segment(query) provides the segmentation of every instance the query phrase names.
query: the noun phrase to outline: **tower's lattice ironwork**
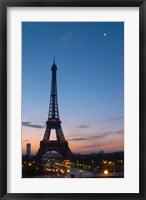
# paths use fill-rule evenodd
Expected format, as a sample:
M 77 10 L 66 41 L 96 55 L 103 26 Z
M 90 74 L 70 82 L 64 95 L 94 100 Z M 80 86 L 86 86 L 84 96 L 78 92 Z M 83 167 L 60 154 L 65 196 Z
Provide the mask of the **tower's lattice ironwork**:
M 48 119 L 46 122 L 46 128 L 44 136 L 42 141 L 40 141 L 40 147 L 36 155 L 37 160 L 38 159 L 41 159 L 44 154 L 49 151 L 55 151 L 62 155 L 64 159 L 65 158 L 69 158 L 72 154 L 72 153 L 68 145 L 68 143 L 65 139 L 61 125 L 61 122 L 59 116 L 58 104 L 57 91 L 57 79 L 56 75 L 57 67 L 55 63 L 55 59 L 54 57 L 54 62 L 51 69 L 52 71 L 51 91 L 50 98 L 50 103 L 49 110 Z M 56 133 L 56 140 L 50 140 L 50 136 L 52 128 L 53 129 L 55 129 Z

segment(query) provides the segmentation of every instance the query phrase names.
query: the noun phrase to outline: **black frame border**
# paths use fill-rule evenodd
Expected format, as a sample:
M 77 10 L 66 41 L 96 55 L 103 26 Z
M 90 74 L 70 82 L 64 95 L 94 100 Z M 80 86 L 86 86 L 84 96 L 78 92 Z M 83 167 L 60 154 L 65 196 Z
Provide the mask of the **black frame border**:
M 81 199 L 98 199 L 107 200 L 111 199 L 122 200 L 146 200 L 146 175 L 145 171 L 146 165 L 146 157 L 145 159 L 146 151 L 146 136 L 145 132 L 146 128 L 146 80 L 146 61 L 145 57 L 146 53 L 146 0 L 0 0 L 0 199 L 18 199 L 22 200 L 37 199 L 51 199 L 55 200 L 74 199 L 78 200 Z M 140 81 L 139 82 L 140 91 L 139 98 L 140 106 L 139 104 L 140 113 L 140 117 L 139 121 L 140 127 L 139 129 L 140 135 L 139 149 L 140 169 L 139 173 L 140 177 L 140 186 L 139 184 L 140 191 L 138 194 L 132 193 L 87 193 L 89 194 L 81 193 L 66 193 L 62 194 L 32 193 L 7 193 L 7 7 L 50 7 L 54 6 L 55 7 L 139 7 L 139 31 L 140 35 L 139 42 L 140 47 L 139 56 L 140 59 L 139 64 L 139 69 L 140 73 L 139 76 Z M 134 182 L 134 176 L 133 179 Z

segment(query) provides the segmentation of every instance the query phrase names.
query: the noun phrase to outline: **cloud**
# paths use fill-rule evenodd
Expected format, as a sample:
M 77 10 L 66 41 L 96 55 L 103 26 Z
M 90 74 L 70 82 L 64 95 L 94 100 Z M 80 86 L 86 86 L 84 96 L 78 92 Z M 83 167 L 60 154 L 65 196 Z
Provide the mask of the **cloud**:
M 69 139 L 67 140 L 73 141 L 77 141 L 88 140 L 88 138 L 72 138 L 74 139 Z
M 122 130 L 120 130 L 114 133 L 117 134 L 123 134 L 124 132 L 123 128 Z
M 110 135 L 112 133 L 108 132 L 106 133 L 104 133 L 100 135 L 92 136 L 91 139 L 101 139 L 106 137 Z
M 22 126 L 28 127 L 41 129 L 45 127 L 45 126 L 40 125 L 36 124 L 32 124 L 32 122 L 22 122 Z
M 23 143 L 27 143 L 31 141 L 27 139 L 26 139 L 21 142 Z
M 107 129 L 112 127 L 110 126 L 105 126 L 98 129 L 102 130 Z
M 122 116 L 117 116 L 119 117 L 110 118 L 105 121 L 107 121 L 111 122 L 112 121 L 117 121 L 125 118 Z
M 89 128 L 91 126 L 88 124 L 82 124 L 77 127 L 79 128 Z
M 80 147 L 81 148 L 91 148 L 89 149 L 93 148 L 97 148 L 105 146 L 102 144 L 99 145 L 88 145 Z
M 68 32 L 66 33 L 60 37 L 60 39 L 63 45 L 65 46 L 69 45 L 68 44 L 72 39 L 72 32 Z
M 116 135 L 122 134 L 124 133 L 124 129 L 120 129 L 122 130 L 114 131 L 109 131 L 102 133 L 97 133 L 95 136 L 95 133 L 87 133 L 89 134 L 85 137 L 77 137 L 82 135 L 80 134 L 78 135 L 74 138 L 75 135 L 74 134 L 70 136 L 72 138 L 67 138 L 68 141 L 89 141 L 87 140 L 92 141 L 98 139 L 102 139 L 107 137 L 111 135 L 118 134 Z
M 90 123 L 95 123 L 108 122 L 113 122 L 121 120 L 125 119 L 124 118 L 123 116 L 119 116 L 111 118 L 100 120 L 90 121 Z
M 102 134 L 90 137 L 92 138 L 90 139 L 101 139 L 113 134 L 123 134 L 124 132 L 123 128 L 122 130 L 109 132 L 106 132 Z

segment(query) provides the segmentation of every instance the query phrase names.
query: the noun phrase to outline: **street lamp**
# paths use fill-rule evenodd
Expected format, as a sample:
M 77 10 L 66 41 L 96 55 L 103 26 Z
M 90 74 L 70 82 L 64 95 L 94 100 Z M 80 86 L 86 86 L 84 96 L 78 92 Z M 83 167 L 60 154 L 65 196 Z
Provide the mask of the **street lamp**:
M 107 169 L 106 169 L 103 171 L 104 175 L 108 175 L 109 173 Z

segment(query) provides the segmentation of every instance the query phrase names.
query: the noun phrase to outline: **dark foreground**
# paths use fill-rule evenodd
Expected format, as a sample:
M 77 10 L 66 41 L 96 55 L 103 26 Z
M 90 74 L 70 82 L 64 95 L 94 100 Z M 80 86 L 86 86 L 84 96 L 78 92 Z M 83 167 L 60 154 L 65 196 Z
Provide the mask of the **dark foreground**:
M 22 163 L 22 178 L 124 178 L 124 153 L 122 152 L 114 152 L 116 153 L 112 153 L 104 154 L 106 153 L 95 154 L 81 155 L 79 154 L 75 155 L 73 159 L 68 159 L 65 160 L 60 157 L 55 155 L 56 154 L 49 154 L 44 157 L 43 158 L 39 164 L 36 160 L 34 156 L 29 157 L 27 156 L 23 156 Z

